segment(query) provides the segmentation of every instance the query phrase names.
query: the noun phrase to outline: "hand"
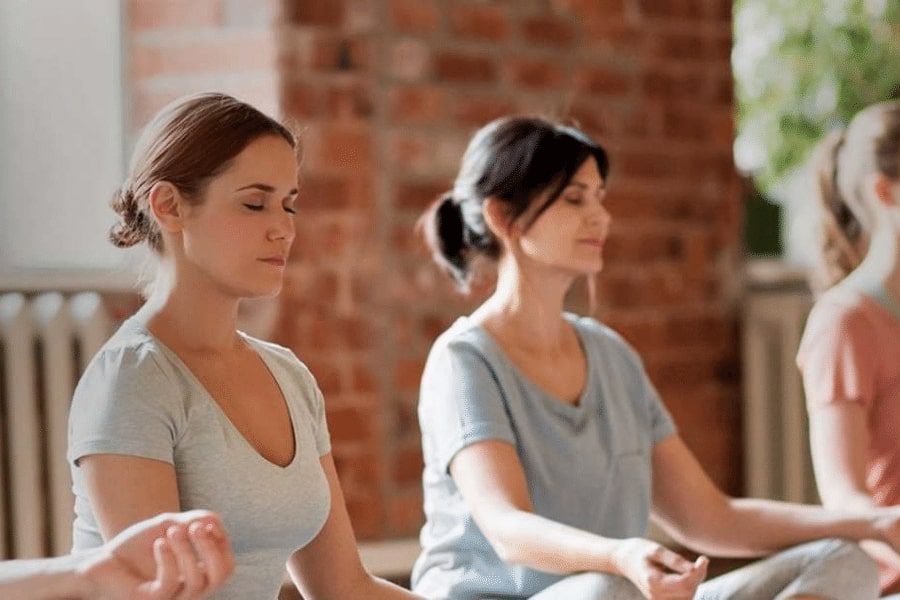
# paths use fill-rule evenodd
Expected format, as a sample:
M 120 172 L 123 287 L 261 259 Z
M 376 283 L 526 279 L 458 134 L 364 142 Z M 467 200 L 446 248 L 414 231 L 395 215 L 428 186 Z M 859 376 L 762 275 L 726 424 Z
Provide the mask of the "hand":
M 873 539 L 884 542 L 893 548 L 895 551 L 900 552 L 900 508 L 896 507 L 875 508 L 870 518 L 872 528 L 875 533 Z
M 207 511 L 193 511 L 185 513 L 168 513 L 136 524 L 123 531 L 103 546 L 100 552 L 81 570 L 92 585 L 95 597 L 105 600 L 191 600 L 207 598 L 223 584 L 233 571 L 234 559 L 227 536 L 217 516 Z
M 692 563 L 676 553 L 652 541 L 640 538 L 629 538 L 622 541 L 614 556 L 614 561 L 620 573 L 632 582 L 648 600 L 689 600 L 693 599 L 699 585 L 705 579 L 709 560 L 704 556 L 699 557 Z

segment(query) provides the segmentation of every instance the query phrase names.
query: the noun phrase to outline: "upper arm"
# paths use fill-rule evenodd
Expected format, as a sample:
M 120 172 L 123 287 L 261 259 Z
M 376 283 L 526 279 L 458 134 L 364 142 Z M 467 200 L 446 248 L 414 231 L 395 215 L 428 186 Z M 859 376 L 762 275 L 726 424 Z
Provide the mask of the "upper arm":
M 80 458 L 79 467 L 84 472 L 84 481 L 93 512 L 104 540 L 108 540 L 132 524 L 165 512 L 177 512 L 181 510 L 174 467 L 166 462 L 144 458 L 112 454 L 94 454 Z
M 341 598 L 358 596 L 358 588 L 369 576 L 362 564 L 333 459 L 330 453 L 319 458 L 329 486 L 331 499 L 329 513 L 321 530 L 310 543 L 293 553 L 288 562 L 288 569 L 297 587 L 305 598 Z
M 524 471 L 514 446 L 504 441 L 488 440 L 475 443 L 464 448 L 457 453 L 450 463 L 450 472 L 474 519 L 489 540 L 496 542 L 492 538 L 495 524 L 503 513 L 518 510 L 532 512 L 533 508 Z
M 673 435 L 653 446 L 652 454 L 653 472 L 653 513 L 678 542 L 686 543 L 692 538 L 701 537 L 707 527 L 715 528 L 727 507 L 727 498 L 715 485 L 679 436 Z
M 864 407 L 858 403 L 843 402 L 819 406 L 809 411 L 810 438 L 811 450 L 817 486 L 824 505 L 833 505 L 858 493 L 868 494 L 865 483 L 867 463 L 867 454 L 870 438 L 867 425 L 867 413 Z
M 808 409 L 811 450 L 818 488 L 824 503 L 828 504 L 847 499 L 861 493 L 866 494 L 865 475 L 869 443 L 868 414 L 874 400 L 876 373 L 880 359 L 877 348 L 871 343 L 872 335 L 871 324 L 853 305 L 822 300 L 812 309 L 797 356 L 797 363 L 801 370 Z
M 177 512 L 180 508 L 174 464 L 176 444 L 187 427 L 181 391 L 170 382 L 147 346 L 129 346 L 101 352 L 94 360 L 79 383 L 74 396 L 69 418 L 68 456 L 77 486 L 83 485 L 103 538 L 108 539 L 129 525 L 162 512 Z

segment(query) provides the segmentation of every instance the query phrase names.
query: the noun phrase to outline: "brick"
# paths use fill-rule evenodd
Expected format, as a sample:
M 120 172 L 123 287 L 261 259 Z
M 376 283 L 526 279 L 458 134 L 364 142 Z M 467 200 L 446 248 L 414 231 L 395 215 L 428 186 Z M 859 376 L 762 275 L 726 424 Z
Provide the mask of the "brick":
M 419 485 L 419 489 L 413 489 L 391 497 L 388 503 L 388 525 L 391 536 L 410 536 L 418 533 L 424 521 L 422 492 Z
M 336 120 L 365 120 L 373 114 L 374 108 L 373 92 L 370 85 L 357 81 L 337 83 L 329 86 L 325 93 L 325 100 L 326 114 Z
M 441 20 L 441 14 L 435 0 L 390 0 L 390 17 L 394 30 L 404 33 L 428 33 L 436 31 L 440 28 Z
M 324 108 L 322 91 L 320 86 L 302 81 L 291 80 L 283 82 L 281 89 L 281 103 L 285 113 L 296 119 L 309 119 L 320 114 Z
M 385 522 L 383 501 L 376 488 L 367 493 L 350 495 L 346 499 L 346 504 L 354 533 L 358 539 L 373 539 L 383 536 Z
M 325 175 L 315 174 L 301 177 L 298 199 L 298 208 L 301 214 L 309 210 L 340 210 L 349 208 L 353 205 L 349 190 L 351 185 L 345 175 Z
M 394 369 L 394 386 L 401 391 L 408 391 L 413 392 L 418 391 L 424 366 L 423 360 L 419 359 L 401 359 L 396 362 Z
M 327 408 L 328 404 L 328 399 L 331 395 L 340 393 L 345 387 L 343 383 L 341 374 L 335 366 L 327 362 L 316 357 L 314 353 L 314 348 L 319 344 L 319 340 L 311 339 L 304 339 L 291 342 L 291 346 L 314 375 L 320 389 L 325 397 Z M 304 352 L 297 347 L 296 343 L 301 342 L 310 349 L 309 353 Z
M 352 374 L 352 390 L 355 393 L 372 394 L 380 393 L 381 389 L 378 378 L 373 371 L 370 365 L 361 361 L 353 365 Z
M 455 4 L 449 8 L 449 20 L 451 32 L 459 37 L 492 41 L 497 42 L 504 40 L 508 37 L 510 30 L 509 22 L 504 10 L 499 7 L 486 4 Z
M 576 90 L 582 93 L 589 94 L 614 95 L 623 95 L 632 91 L 634 78 L 633 74 L 620 68 L 595 65 L 588 65 L 577 68 L 574 75 L 574 82 Z
M 401 39 L 391 43 L 389 63 L 385 67 L 389 75 L 395 79 L 405 81 L 420 81 L 424 79 L 430 74 L 432 61 L 430 47 L 423 42 L 411 39 Z
M 401 182 L 396 185 L 393 196 L 395 207 L 406 209 L 411 209 L 417 212 L 422 212 L 443 193 L 450 189 L 452 182 L 441 179 L 423 181 L 419 180 Z
M 518 86 L 528 89 L 548 89 L 561 87 L 565 79 L 565 73 L 562 67 L 554 61 L 532 60 L 509 60 L 505 66 L 508 70 L 510 80 Z
M 127 11 L 130 29 L 136 32 L 159 29 L 181 29 L 214 27 L 220 24 L 222 14 L 220 0 L 130 0 Z
M 364 37 L 346 37 L 342 36 L 330 37 L 323 36 L 318 38 L 317 42 L 313 48 L 310 63 L 313 70 L 332 72 L 364 72 L 370 68 L 370 62 L 373 51 L 371 41 Z
M 530 44 L 560 48 L 568 48 L 574 43 L 576 35 L 575 28 L 571 20 L 565 19 L 549 14 L 531 16 L 523 20 L 521 27 L 521 31 L 524 41 Z
M 413 442 L 402 445 L 395 450 L 394 461 L 392 471 L 393 480 L 394 484 L 400 487 L 406 487 L 416 485 L 420 483 L 424 466 L 421 447 L 417 440 L 413 440 Z
M 666 19 L 679 18 L 692 19 L 703 18 L 705 11 L 705 0 L 637 0 L 637 8 L 641 16 L 648 19 Z
M 373 425 L 378 417 L 371 410 L 367 410 L 361 407 L 342 407 L 333 409 L 327 408 L 327 419 L 331 436 L 336 442 L 350 441 L 369 442 L 374 441 Z
M 707 109 L 693 107 L 689 109 L 681 108 L 677 109 L 671 108 L 663 111 L 663 133 L 669 138 L 679 140 L 699 141 L 706 140 L 710 137 L 709 122 Z
M 648 97 L 658 97 L 662 100 L 682 99 L 695 102 L 698 96 L 702 97 L 705 86 L 704 76 L 698 72 L 671 72 L 661 68 L 653 68 L 646 69 L 641 79 L 642 94 Z
M 373 141 L 371 129 L 368 125 L 345 125 L 331 124 L 319 126 L 311 126 L 303 135 L 303 153 L 305 168 L 326 172 L 350 168 L 355 169 L 370 168 L 373 164 Z
M 450 102 L 453 119 L 459 124 L 468 127 L 479 127 L 497 118 L 516 112 L 517 106 L 514 100 L 497 94 L 467 94 L 457 96 Z
M 418 85 L 398 87 L 389 92 L 390 116 L 393 121 L 403 123 L 436 123 L 441 121 L 445 115 L 446 92 L 435 86 Z
M 284 0 L 282 6 L 284 17 L 288 23 L 299 25 L 310 26 L 338 27 L 344 22 L 345 14 L 345 5 L 344 0 L 330 0 L 323 2 L 304 0 Z
M 666 32 L 658 34 L 651 39 L 651 55 L 660 58 L 682 61 L 702 60 L 711 56 L 710 49 L 711 44 L 706 35 L 696 32 Z
M 438 79 L 442 81 L 456 83 L 482 83 L 494 81 L 497 76 L 497 69 L 493 60 L 488 56 L 479 54 L 454 51 L 442 51 L 435 59 L 435 73 Z
M 625 0 L 551 0 L 550 4 L 555 12 L 566 12 L 571 13 L 583 20 L 585 19 L 615 21 L 622 19 L 625 15 Z

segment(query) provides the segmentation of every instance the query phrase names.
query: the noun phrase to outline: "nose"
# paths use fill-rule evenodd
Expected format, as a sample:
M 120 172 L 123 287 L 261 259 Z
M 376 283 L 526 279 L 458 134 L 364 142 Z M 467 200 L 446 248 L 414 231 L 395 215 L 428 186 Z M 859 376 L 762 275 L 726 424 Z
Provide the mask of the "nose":
M 611 220 L 611 216 L 607 208 L 601 204 L 597 204 L 594 209 L 591 210 L 588 217 L 589 223 L 592 225 L 597 225 L 605 227 L 608 226 Z
M 275 220 L 271 223 L 267 231 L 267 239 L 270 241 L 278 241 L 282 240 L 287 241 L 288 245 L 292 244 L 295 234 L 295 228 L 294 215 L 285 211 L 280 211 Z

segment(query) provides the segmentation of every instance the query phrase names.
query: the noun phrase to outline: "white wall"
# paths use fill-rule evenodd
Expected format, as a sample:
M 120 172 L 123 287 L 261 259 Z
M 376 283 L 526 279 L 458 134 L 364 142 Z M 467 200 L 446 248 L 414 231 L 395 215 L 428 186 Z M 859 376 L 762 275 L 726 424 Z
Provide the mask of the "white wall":
M 119 0 L 0 0 L 0 274 L 24 270 L 118 270 L 128 255 L 106 242 L 106 232 L 115 218 L 108 201 L 124 175 L 124 125 L 122 11 Z

